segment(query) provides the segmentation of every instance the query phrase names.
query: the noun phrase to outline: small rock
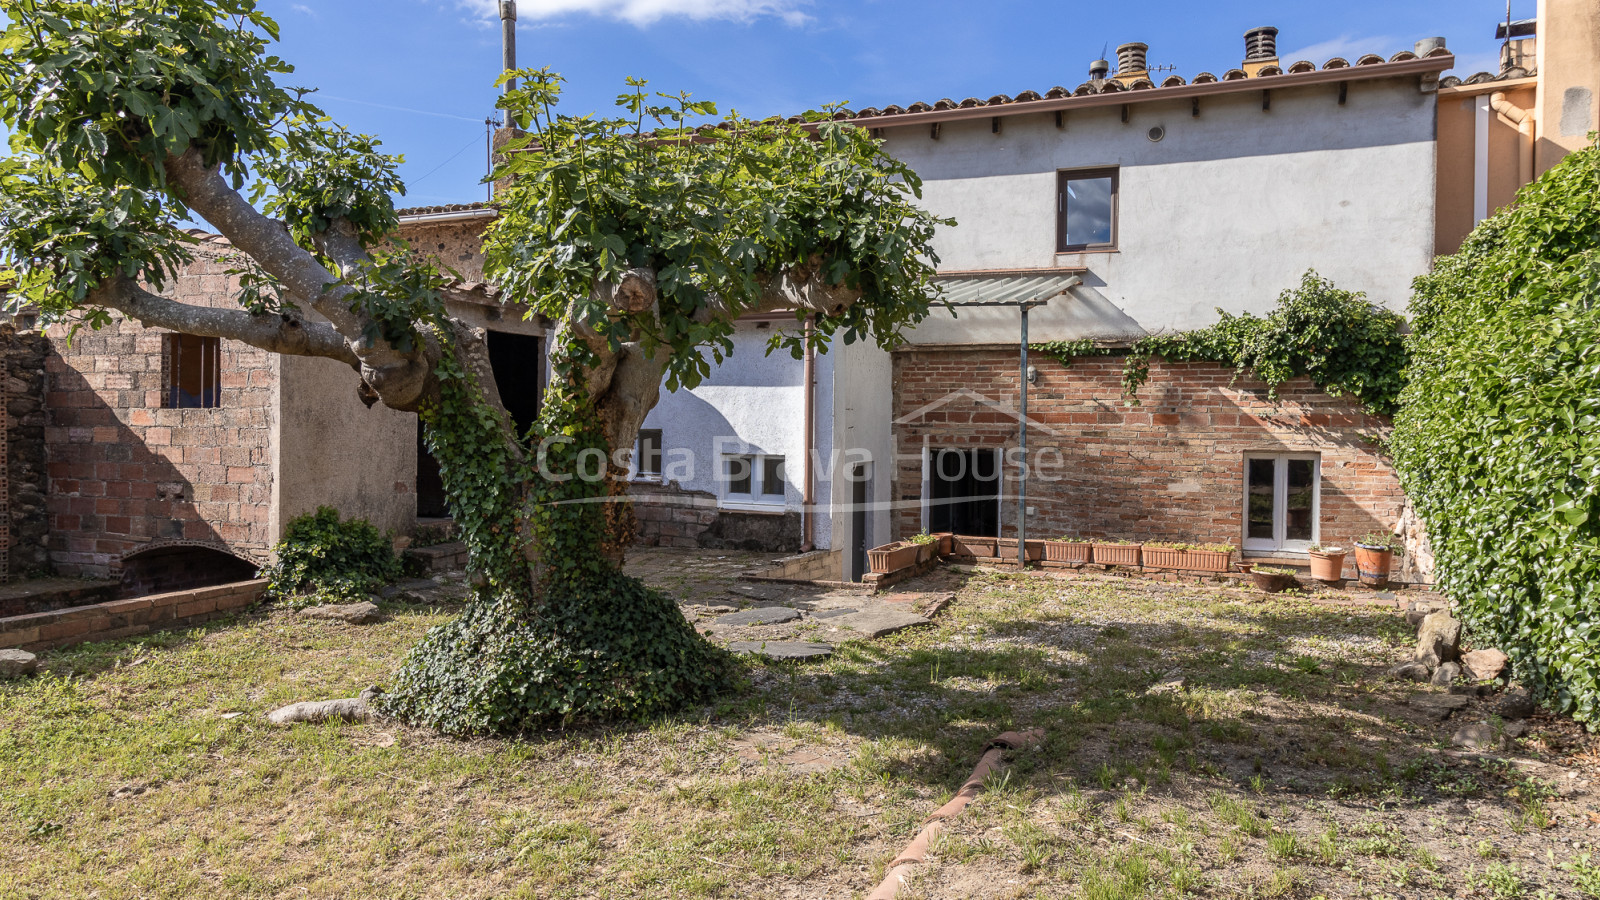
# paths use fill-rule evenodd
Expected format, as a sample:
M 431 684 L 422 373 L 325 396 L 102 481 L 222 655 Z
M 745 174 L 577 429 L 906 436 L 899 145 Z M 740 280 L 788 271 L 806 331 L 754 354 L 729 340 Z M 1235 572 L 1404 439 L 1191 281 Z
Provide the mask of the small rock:
M 1525 721 L 1513 721 L 1504 723 L 1503 732 L 1507 738 L 1520 738 L 1527 730 L 1528 726 Z
M 17 649 L 0 650 L 0 680 L 20 678 L 34 674 L 38 671 L 38 660 L 34 654 Z
M 382 616 L 376 604 L 365 602 L 342 605 L 333 605 L 308 607 L 299 611 L 299 615 L 305 618 L 336 621 L 357 625 L 368 624 L 378 621 Z
M 787 607 L 759 607 L 721 616 L 713 624 L 720 626 L 735 626 L 780 624 L 800 619 L 802 615 L 799 610 Z
M 1497 679 L 1504 673 L 1509 660 L 1508 655 L 1497 649 L 1477 649 L 1462 655 L 1462 662 L 1470 678 L 1482 681 Z
M 1494 708 L 1495 714 L 1506 720 L 1518 720 L 1527 718 L 1533 715 L 1536 709 L 1535 705 L 1527 693 L 1519 690 L 1507 693 Z
M 1469 702 L 1468 698 L 1459 695 L 1443 694 L 1419 693 L 1408 698 L 1408 704 L 1427 715 L 1440 721 L 1447 719 L 1452 713 L 1466 707 Z
M 1405 616 L 1408 625 L 1414 629 L 1419 629 L 1424 619 L 1431 613 L 1426 610 L 1413 609 L 1406 611 Z
M 806 659 L 830 656 L 834 649 L 830 644 L 803 642 L 747 642 L 733 642 L 728 645 L 729 650 L 736 653 L 752 653 L 775 659 Z
M 1393 667 L 1386 672 L 1387 677 L 1404 680 L 1419 681 L 1429 681 L 1433 670 L 1426 664 L 1419 662 L 1408 662 Z
M 1435 670 L 1432 676 L 1431 683 L 1438 686 L 1448 687 L 1452 685 L 1461 674 L 1462 670 L 1461 666 L 1454 662 L 1442 662 Z
M 740 608 L 734 605 L 724 604 L 708 604 L 703 607 L 707 613 L 716 614 L 735 612 Z
M 1460 622 L 1446 612 L 1433 612 L 1425 617 L 1420 628 L 1415 659 L 1434 668 L 1443 662 L 1456 660 L 1459 656 L 1459 644 L 1462 627 Z
M 1452 744 L 1456 746 L 1471 750 L 1484 750 L 1493 749 L 1499 744 L 1494 729 L 1486 722 L 1474 722 L 1464 725 L 1456 731 L 1452 738 Z

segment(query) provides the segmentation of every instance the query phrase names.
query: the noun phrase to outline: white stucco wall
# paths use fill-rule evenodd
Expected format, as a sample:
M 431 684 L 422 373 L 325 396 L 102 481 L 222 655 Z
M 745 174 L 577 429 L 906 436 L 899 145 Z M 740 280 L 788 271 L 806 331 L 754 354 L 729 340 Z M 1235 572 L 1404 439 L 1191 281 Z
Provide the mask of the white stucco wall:
M 868 547 L 888 542 L 891 526 L 892 478 L 897 468 L 892 456 L 891 421 L 893 415 L 892 368 L 890 355 L 870 343 L 844 344 L 841 339 L 832 347 L 828 356 L 836 358 L 833 376 L 826 384 L 832 394 L 831 417 L 825 414 L 818 420 L 831 422 L 830 449 L 836 449 L 838 462 L 830 485 L 819 484 L 818 499 L 832 506 L 826 515 L 819 516 L 819 527 L 827 527 L 830 543 L 822 546 L 845 551 L 840 579 L 849 578 L 850 551 L 855 538 L 851 531 L 853 485 L 846 478 L 850 464 L 862 461 L 871 462 L 869 497 L 873 507 L 868 516 Z
M 710 492 L 720 497 L 724 493 L 717 479 L 723 453 L 782 455 L 786 460 L 784 503 L 773 511 L 798 511 L 802 508 L 805 446 L 803 362 L 782 351 L 766 355 L 767 340 L 779 324 L 761 328 L 752 322 L 737 324 L 733 352 L 693 391 L 664 392 L 659 402 L 646 419 L 643 428 L 662 430 L 664 480 L 677 482 L 683 489 Z M 819 439 L 827 432 L 828 399 L 819 393 L 818 424 Z M 832 379 L 832 361 L 827 355 L 818 357 L 818 382 Z
M 1059 131 L 1051 114 L 1008 116 L 997 136 L 986 119 L 945 124 L 937 141 L 925 125 L 886 129 L 887 148 L 923 177 L 926 208 L 959 224 L 940 230 L 935 243 L 944 270 L 1085 266 L 1084 286 L 1031 317 L 1034 340 L 1121 336 L 1201 327 L 1216 321 L 1215 310 L 1264 312 L 1309 268 L 1390 308 L 1404 309 L 1413 277 L 1427 271 L 1434 246 L 1434 95 L 1422 93 L 1412 77 L 1349 84 L 1347 104 L 1337 104 L 1337 85 L 1272 90 L 1270 111 L 1263 111 L 1261 90 L 1204 98 L 1196 118 L 1187 100 L 1133 104 L 1124 125 L 1120 105 L 1073 112 Z M 1116 252 L 1056 254 L 1057 170 L 1119 166 L 1118 243 Z M 1015 310 L 965 310 L 958 323 L 941 314 L 913 331 L 913 343 L 1017 341 Z M 1146 137 L 1153 125 L 1167 132 L 1159 143 Z

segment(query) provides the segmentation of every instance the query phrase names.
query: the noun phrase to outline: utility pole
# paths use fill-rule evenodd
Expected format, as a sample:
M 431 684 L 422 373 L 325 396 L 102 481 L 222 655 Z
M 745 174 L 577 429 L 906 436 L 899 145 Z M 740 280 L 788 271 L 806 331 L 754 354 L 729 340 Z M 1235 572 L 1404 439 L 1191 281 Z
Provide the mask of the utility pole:
M 511 72 L 517 69 L 516 52 L 516 33 L 517 7 L 516 0 L 500 0 L 499 7 L 502 26 L 503 72 Z M 503 87 L 508 94 L 516 88 L 516 79 L 509 79 Z

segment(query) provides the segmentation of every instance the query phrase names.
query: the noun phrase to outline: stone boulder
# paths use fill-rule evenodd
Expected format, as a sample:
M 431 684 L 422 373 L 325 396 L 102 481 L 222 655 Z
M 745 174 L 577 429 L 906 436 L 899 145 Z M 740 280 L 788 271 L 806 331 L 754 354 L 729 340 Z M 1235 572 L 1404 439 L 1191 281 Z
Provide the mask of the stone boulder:
M 1509 660 L 1507 655 L 1498 649 L 1477 649 L 1464 654 L 1460 660 L 1471 679 L 1483 681 L 1497 679 L 1505 672 Z
M 1518 720 L 1531 717 L 1536 710 L 1536 706 L 1529 695 L 1523 690 L 1508 692 L 1493 709 L 1495 714 L 1506 720 Z
M 1447 687 L 1451 686 L 1462 673 L 1462 667 L 1454 662 L 1443 662 L 1433 671 L 1431 683 L 1438 686 Z
M 1432 613 L 1425 617 L 1419 630 L 1415 660 L 1435 669 L 1442 663 L 1456 661 L 1459 657 L 1459 646 L 1462 628 L 1461 623 L 1446 612 L 1441 611 Z
M 1407 662 L 1393 667 L 1386 672 L 1387 677 L 1401 680 L 1422 681 L 1429 681 L 1432 670 L 1426 664 L 1418 662 Z
M 0 650 L 0 680 L 12 679 L 25 677 L 36 673 L 38 669 L 38 660 L 34 654 L 17 649 Z

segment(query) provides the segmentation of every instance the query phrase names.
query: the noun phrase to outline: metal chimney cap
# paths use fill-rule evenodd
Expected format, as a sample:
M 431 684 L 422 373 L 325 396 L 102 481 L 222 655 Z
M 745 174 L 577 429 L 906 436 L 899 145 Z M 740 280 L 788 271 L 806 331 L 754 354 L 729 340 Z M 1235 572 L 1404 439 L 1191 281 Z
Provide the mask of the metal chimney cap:
M 516 0 L 500 0 L 499 5 L 501 19 L 515 21 L 517 18 L 517 5 Z

